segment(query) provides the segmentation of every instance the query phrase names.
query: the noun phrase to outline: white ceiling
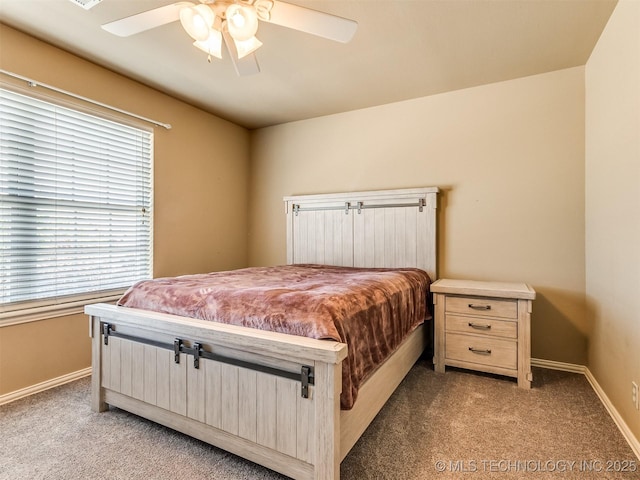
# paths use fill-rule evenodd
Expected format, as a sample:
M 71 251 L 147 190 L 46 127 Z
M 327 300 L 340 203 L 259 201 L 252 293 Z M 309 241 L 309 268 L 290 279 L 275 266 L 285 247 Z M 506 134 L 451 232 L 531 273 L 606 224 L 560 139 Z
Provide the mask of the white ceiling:
M 617 0 L 289 0 L 292 3 L 356 20 L 359 25 L 354 39 L 346 45 L 271 24 L 261 23 L 257 36 L 265 44 L 256 52 L 262 73 L 238 78 L 229 59 L 207 61 L 206 54 L 191 45 L 192 41 L 176 22 L 126 38 L 116 37 L 102 30 L 99 25 L 173 2 L 169 0 L 104 0 L 88 11 L 68 0 L 0 0 L 0 21 L 10 26 L 160 90 L 248 128 L 256 128 L 394 102 L 581 65 L 585 64 L 615 5 Z

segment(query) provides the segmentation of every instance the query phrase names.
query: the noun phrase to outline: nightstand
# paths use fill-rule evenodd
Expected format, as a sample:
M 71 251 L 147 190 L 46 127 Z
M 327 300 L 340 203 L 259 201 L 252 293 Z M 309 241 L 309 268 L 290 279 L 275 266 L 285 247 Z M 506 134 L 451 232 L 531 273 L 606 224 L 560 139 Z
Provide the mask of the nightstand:
M 522 388 L 529 388 L 532 380 L 531 363 L 530 317 L 536 293 L 530 285 L 521 283 L 484 282 L 480 281 L 441 279 L 430 285 L 435 307 L 435 325 L 434 366 L 436 372 L 444 373 L 446 365 L 509 376 L 517 378 L 518 386 Z

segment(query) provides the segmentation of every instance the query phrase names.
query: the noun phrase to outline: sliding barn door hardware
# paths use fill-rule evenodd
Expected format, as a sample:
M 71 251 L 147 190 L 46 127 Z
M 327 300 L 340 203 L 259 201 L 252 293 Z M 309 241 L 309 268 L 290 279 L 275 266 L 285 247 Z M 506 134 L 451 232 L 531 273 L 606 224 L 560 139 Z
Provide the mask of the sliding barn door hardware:
M 313 384 L 313 373 L 311 367 L 307 366 L 301 366 L 301 396 L 304 398 L 308 398 L 309 392 L 309 384 Z
M 202 344 L 198 342 L 189 342 L 193 346 L 189 347 L 185 344 L 183 339 L 176 338 L 172 344 L 157 341 L 141 337 L 121 333 L 116 331 L 115 326 L 108 323 L 101 323 L 101 329 L 104 339 L 104 345 L 109 345 L 108 338 L 114 337 L 173 351 L 174 355 L 174 363 L 180 364 L 181 353 L 193 356 L 193 365 L 195 369 L 200 369 L 200 359 L 203 358 L 239 367 L 301 382 L 301 395 L 304 399 L 309 397 L 309 385 L 314 385 L 314 368 L 310 366 L 302 365 L 300 373 L 292 372 L 252 362 L 224 356 L 210 351 L 206 350 Z
M 345 214 L 348 214 L 350 209 L 356 208 L 349 202 L 345 202 L 343 206 L 323 206 L 307 207 L 303 207 L 299 204 L 293 204 L 292 209 L 293 207 L 293 212 L 297 217 L 299 212 L 310 211 L 327 211 L 344 210 Z
M 133 336 L 121 333 L 116 331 L 114 326 L 108 323 L 103 322 L 101 325 L 101 329 L 103 337 L 103 341 L 104 345 L 109 345 L 109 338 L 114 337 L 137 342 L 142 343 L 153 346 L 166 349 L 170 349 L 174 348 L 171 345 L 161 342 L 149 339 L 140 339 L 140 337 Z
M 375 204 L 367 204 L 361 200 L 354 205 L 349 202 L 345 202 L 343 206 L 333 205 L 335 206 L 315 206 L 303 207 L 299 204 L 293 204 L 292 208 L 295 215 L 298 216 L 299 212 L 310 211 L 319 211 L 344 210 L 346 215 L 351 210 L 356 210 L 359 215 L 363 209 L 391 208 L 418 207 L 419 212 L 423 212 L 426 205 L 426 198 L 420 198 L 414 203 Z

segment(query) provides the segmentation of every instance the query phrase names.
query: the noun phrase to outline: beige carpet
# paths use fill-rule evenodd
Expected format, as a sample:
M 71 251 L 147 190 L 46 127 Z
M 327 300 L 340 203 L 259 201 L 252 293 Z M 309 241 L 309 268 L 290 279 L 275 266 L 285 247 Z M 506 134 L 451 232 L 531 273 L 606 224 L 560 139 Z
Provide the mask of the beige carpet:
M 400 387 L 341 465 L 341 479 L 572 479 L 640 479 L 640 463 L 609 416 L 583 375 L 534 368 L 534 388 L 528 391 L 517 388 L 514 380 L 451 369 L 444 375 L 434 373 L 431 364 L 422 360 L 416 364 Z M 89 409 L 89 379 L 84 379 L 0 407 L 0 479 L 87 479 L 284 479 L 280 475 L 193 439 L 116 409 L 98 415 Z

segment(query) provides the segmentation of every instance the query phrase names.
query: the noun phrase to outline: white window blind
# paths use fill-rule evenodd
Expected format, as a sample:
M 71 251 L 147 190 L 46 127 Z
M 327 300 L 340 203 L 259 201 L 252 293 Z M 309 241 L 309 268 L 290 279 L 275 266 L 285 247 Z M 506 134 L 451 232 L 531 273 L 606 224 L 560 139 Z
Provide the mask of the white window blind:
M 124 289 L 139 280 L 150 278 L 152 270 L 152 196 L 151 172 L 153 136 L 151 132 L 67 108 L 0 88 L 0 311 L 11 311 L 37 301 L 39 305 L 56 304 L 90 294 Z

